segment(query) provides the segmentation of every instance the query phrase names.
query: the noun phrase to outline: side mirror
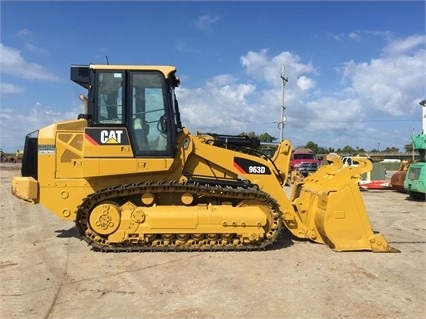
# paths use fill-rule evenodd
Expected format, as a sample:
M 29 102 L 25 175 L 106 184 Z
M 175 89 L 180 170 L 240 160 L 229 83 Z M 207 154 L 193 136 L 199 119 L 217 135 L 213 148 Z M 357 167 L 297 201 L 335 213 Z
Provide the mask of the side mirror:
M 168 130 L 167 125 L 167 118 L 165 115 L 161 116 L 159 123 L 160 121 L 160 132 L 164 134 L 166 134 Z

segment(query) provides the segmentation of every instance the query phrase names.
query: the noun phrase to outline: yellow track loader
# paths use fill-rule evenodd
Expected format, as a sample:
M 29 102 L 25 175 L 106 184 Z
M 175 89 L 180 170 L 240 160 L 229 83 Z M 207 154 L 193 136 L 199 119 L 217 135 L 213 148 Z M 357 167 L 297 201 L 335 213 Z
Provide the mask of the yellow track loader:
M 77 119 L 53 124 L 31 133 L 26 137 L 21 176 L 12 178 L 12 193 L 17 197 L 33 203 L 39 203 L 62 219 L 75 221 L 80 237 L 91 245 L 94 250 L 107 251 L 251 250 L 264 248 L 273 244 L 284 225 L 294 236 L 325 244 L 335 251 L 367 250 L 377 252 L 394 252 L 383 236 L 372 231 L 358 186 L 359 175 L 371 169 L 367 162 L 359 167 L 344 167 L 338 162 L 323 167 L 300 183 L 296 184 L 290 199 L 286 196 L 283 188 L 286 183 L 292 149 L 290 141 L 282 141 L 272 157 L 256 152 L 260 142 L 255 138 L 214 134 L 192 134 L 182 125 L 175 90 L 179 83 L 174 66 L 88 65 L 71 65 L 71 80 L 87 89 L 87 96 L 79 96 L 86 106 Z

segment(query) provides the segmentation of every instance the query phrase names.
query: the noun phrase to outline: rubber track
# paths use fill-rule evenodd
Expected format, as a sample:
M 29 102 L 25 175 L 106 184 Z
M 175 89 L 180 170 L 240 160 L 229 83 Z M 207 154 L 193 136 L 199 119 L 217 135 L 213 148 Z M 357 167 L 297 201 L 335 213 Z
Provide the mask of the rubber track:
M 94 250 L 104 252 L 133 252 L 156 251 L 239 251 L 261 250 L 274 243 L 282 227 L 282 223 L 278 205 L 267 193 L 253 188 L 238 188 L 191 184 L 186 184 L 175 182 L 145 182 L 147 183 L 129 184 L 116 186 L 97 191 L 84 199 L 82 204 L 78 208 L 77 212 L 76 225 L 81 239 L 87 242 Z M 216 199 L 230 200 L 234 199 L 239 200 L 255 200 L 263 202 L 270 209 L 273 221 L 276 225 L 275 230 L 270 230 L 271 235 L 269 239 L 265 238 L 261 242 L 254 245 L 240 244 L 236 246 L 230 243 L 226 245 L 206 245 L 152 246 L 146 243 L 122 242 L 124 243 L 108 243 L 96 234 L 90 238 L 86 235 L 86 230 L 94 233 L 88 222 L 91 210 L 100 203 L 106 201 L 116 201 L 120 199 L 142 194 L 147 192 L 154 193 L 182 193 L 186 192 Z

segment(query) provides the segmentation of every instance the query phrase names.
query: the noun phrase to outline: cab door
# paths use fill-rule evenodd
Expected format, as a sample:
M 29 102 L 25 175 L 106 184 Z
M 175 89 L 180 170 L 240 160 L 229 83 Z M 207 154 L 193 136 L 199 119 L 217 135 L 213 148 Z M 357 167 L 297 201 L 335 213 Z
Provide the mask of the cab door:
M 129 75 L 129 112 L 128 116 L 129 120 L 129 131 L 133 144 L 134 152 L 136 156 L 172 156 L 172 140 L 173 128 L 171 119 L 172 115 L 170 111 L 171 109 L 169 94 L 167 87 L 167 83 L 162 73 L 153 71 L 131 71 Z

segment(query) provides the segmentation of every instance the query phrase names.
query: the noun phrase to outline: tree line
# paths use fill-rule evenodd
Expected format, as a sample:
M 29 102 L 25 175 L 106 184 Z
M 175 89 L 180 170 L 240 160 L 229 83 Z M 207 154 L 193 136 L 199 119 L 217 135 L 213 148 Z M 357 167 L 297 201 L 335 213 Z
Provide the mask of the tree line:
M 335 148 L 319 146 L 319 145 L 312 141 L 308 141 L 305 145 L 294 146 L 294 148 L 298 148 L 298 147 L 311 149 L 315 154 L 343 153 L 344 154 L 367 153 L 399 153 L 400 149 L 396 147 L 387 147 L 381 150 L 374 148 L 370 150 L 366 150 L 357 146 L 354 149 L 351 145 L 347 145 L 342 148 Z M 238 136 L 247 136 L 257 138 L 261 142 L 276 142 L 279 138 L 271 136 L 269 133 L 263 133 L 257 136 L 255 132 L 241 132 Z M 406 153 L 410 153 L 413 151 L 413 147 L 412 143 L 404 145 L 404 150 Z

